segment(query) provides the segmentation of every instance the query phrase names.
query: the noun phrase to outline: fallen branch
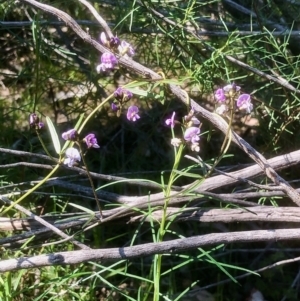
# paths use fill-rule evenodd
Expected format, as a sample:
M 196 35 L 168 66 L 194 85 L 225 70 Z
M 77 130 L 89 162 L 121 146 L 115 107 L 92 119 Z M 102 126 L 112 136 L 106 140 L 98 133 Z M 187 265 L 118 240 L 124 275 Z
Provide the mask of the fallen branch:
M 23 269 L 36 268 L 45 266 L 62 265 L 71 265 L 89 261 L 99 261 L 104 262 L 125 259 L 131 259 L 154 255 L 155 254 L 174 254 L 201 247 L 223 244 L 237 243 L 279 241 L 296 240 L 300 240 L 300 232 L 298 228 L 295 229 L 265 230 L 222 233 L 213 233 L 205 235 L 196 236 L 157 243 L 149 243 L 128 247 L 88 250 L 84 250 L 64 252 L 60 252 L 43 255 L 4 260 L 0 261 L 0 272 L 4 272 Z

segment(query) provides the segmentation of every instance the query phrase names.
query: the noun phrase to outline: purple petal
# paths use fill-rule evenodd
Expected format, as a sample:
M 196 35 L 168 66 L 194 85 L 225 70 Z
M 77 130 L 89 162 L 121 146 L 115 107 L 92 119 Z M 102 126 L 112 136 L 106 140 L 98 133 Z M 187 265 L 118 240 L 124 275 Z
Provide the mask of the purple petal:
M 97 142 L 97 140 L 94 134 L 92 133 L 90 134 L 88 134 L 83 140 L 86 144 L 88 148 L 92 148 L 90 147 L 96 148 L 100 148 L 100 147 Z
M 215 97 L 218 102 L 224 102 L 226 99 L 226 97 L 224 93 L 224 90 L 220 88 L 221 89 L 218 89 L 215 93 Z
M 174 117 L 175 119 L 175 112 L 173 112 L 172 116 L 170 117 L 172 118 L 170 118 L 165 121 L 166 125 L 172 127 L 170 128 L 174 128 L 175 124 Z
M 117 104 L 113 103 L 111 103 L 111 109 L 114 111 L 118 111 L 119 107 Z
M 62 137 L 64 140 L 68 140 L 75 141 L 77 139 L 78 135 L 76 129 L 70 129 L 72 130 L 68 130 L 68 131 L 63 133 L 62 136 Z
M 138 107 L 133 105 L 128 108 L 127 115 L 127 119 L 130 121 L 136 122 L 135 121 L 141 118 L 140 117 L 138 114 L 139 110 Z
M 253 104 L 251 102 L 251 98 L 249 94 L 242 94 L 238 97 L 237 102 L 237 107 L 241 110 L 245 110 L 248 114 L 249 112 L 250 114 L 253 109 Z
M 126 101 L 130 100 L 133 96 L 133 93 L 130 91 L 124 88 L 120 87 L 119 87 L 115 90 L 114 94 L 115 98 L 119 100 Z
M 195 143 L 200 140 L 200 137 L 198 136 L 200 133 L 200 129 L 197 127 L 190 127 L 188 128 L 187 128 L 184 134 L 184 138 L 185 140 L 190 142 Z

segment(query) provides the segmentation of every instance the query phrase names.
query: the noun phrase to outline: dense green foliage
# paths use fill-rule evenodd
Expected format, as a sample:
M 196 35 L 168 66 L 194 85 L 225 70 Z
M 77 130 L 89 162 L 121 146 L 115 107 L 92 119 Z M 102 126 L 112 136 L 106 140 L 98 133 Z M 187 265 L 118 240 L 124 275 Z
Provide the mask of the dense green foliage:
M 171 132 L 164 122 L 176 110 L 176 120 L 181 120 L 191 110 L 169 91 L 168 83 L 173 82 L 183 88 L 192 99 L 211 112 L 215 109 L 214 90 L 233 82 L 239 85 L 244 93 L 250 94 L 254 109 L 249 115 L 234 111 L 229 122 L 233 130 L 267 158 L 297 150 L 299 144 L 300 60 L 300 41 L 299 37 L 300 1 L 223 1 L 219 0 L 159 1 L 144 0 L 138 1 L 89 1 L 109 25 L 113 33 L 132 44 L 136 53 L 133 59 L 163 76 L 163 81 L 153 81 L 135 73 L 120 65 L 112 72 L 96 73 L 100 58 L 99 52 L 80 38 L 59 19 L 21 1 L 6 1 L 0 4 L 0 43 L 1 47 L 0 68 L 0 147 L 17 153 L 1 152 L 0 163 L 0 194 L 15 202 L 39 216 L 74 221 L 80 217 L 86 218 L 86 222 L 63 231 L 92 249 L 118 248 L 212 233 L 295 227 L 292 223 L 214 223 L 204 223 L 194 220 L 177 220 L 180 214 L 189 207 L 236 209 L 238 205 L 225 202 L 221 198 L 196 194 L 190 189 L 181 194 L 187 200 L 171 206 L 179 210 L 170 217 L 167 213 L 172 189 L 196 182 L 198 187 L 210 174 L 204 163 L 224 171 L 237 170 L 253 162 L 249 157 L 228 139 L 223 147 L 224 135 L 207 120 L 201 119 L 200 153 L 195 153 L 182 146 L 175 150 L 170 143 Z M 41 267 L 33 269 L 11 271 L 0 274 L 0 300 L 245 300 L 253 289 L 261 290 L 266 300 L 299 300 L 299 269 L 297 265 L 283 265 L 257 274 L 255 270 L 279 261 L 296 257 L 299 252 L 299 242 L 267 242 L 220 244 L 178 253 L 107 262 L 91 261 L 74 265 Z M 78 246 L 49 232 L 45 235 L 29 234 L 37 225 L 24 229 L 5 231 L 0 227 L 1 260 L 66 251 L 77 250 Z M 91 132 L 96 135 L 100 148 L 83 149 L 84 160 L 80 162 L 84 169 L 103 176 L 89 180 L 89 175 L 62 167 L 55 160 L 51 161 L 22 153 L 43 154 L 63 161 L 64 153 L 55 148 L 54 137 L 58 137 L 62 148 L 68 144 L 60 138 L 62 133 L 77 126 L 83 137 Z M 125 197 L 144 196 L 164 192 L 165 203 L 133 208 L 130 215 L 117 217 L 100 225 L 95 224 L 95 213 L 99 211 L 93 192 L 93 185 L 98 192 L 108 193 L 99 196 L 103 212 L 130 206 L 114 195 Z M 41 1 L 68 13 L 97 41 L 103 30 L 81 1 Z M 136 122 L 129 122 L 123 112 L 118 116 L 110 107 L 113 92 L 121 85 L 136 92 L 131 103 L 139 106 L 141 118 Z M 247 199 L 255 204 L 274 206 L 294 206 L 287 196 L 274 196 L 268 197 L 255 197 Z M 212 191 L 217 194 L 228 193 L 234 199 L 233 192 L 249 192 L 249 183 L 239 183 Z M 15 207 L 0 204 L 0 218 L 26 218 L 25 214 Z M 34 111 L 48 127 L 38 132 L 29 128 L 28 117 Z M 296 180 L 294 187 L 298 187 L 299 167 L 290 167 L 279 174 L 287 181 Z M 264 174 L 252 181 L 267 185 L 271 182 Z M 200 164 L 191 161 L 186 154 L 202 160 Z M 153 213 L 161 209 L 161 220 Z M 53 173 L 41 164 L 56 168 Z M 123 177 L 123 182 L 109 176 Z M 252 186 L 251 191 L 265 191 Z M 181 134 L 180 128 L 175 128 L 176 134 Z M 29 233 L 27 237 L 17 237 L 25 233 Z M 235 280 L 246 273 L 250 273 L 241 279 Z

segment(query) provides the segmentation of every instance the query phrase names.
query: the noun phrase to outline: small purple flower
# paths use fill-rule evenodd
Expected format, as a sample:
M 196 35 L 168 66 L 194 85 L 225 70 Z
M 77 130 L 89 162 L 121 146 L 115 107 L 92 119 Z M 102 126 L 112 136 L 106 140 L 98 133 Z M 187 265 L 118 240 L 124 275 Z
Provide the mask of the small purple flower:
M 124 88 L 120 87 L 119 87 L 115 90 L 114 95 L 117 100 L 118 100 L 126 102 L 126 101 L 130 100 L 133 96 L 132 92 Z
M 184 134 L 184 139 L 187 141 L 192 143 L 193 144 L 197 144 L 200 139 L 200 137 L 198 136 L 200 133 L 200 129 L 197 127 L 191 127 L 187 128 Z
M 42 122 L 38 122 L 38 124 L 36 126 L 37 129 L 40 129 L 44 128 L 44 123 Z
M 72 148 L 68 148 L 65 153 L 66 157 L 64 161 L 64 164 L 70 166 L 68 167 L 72 167 L 77 163 L 75 162 L 81 161 L 81 159 L 79 151 L 75 148 L 71 147 Z
M 63 133 L 62 136 L 63 139 L 65 140 L 76 141 L 78 136 L 78 134 L 76 130 L 77 129 L 70 129 L 72 130 L 68 130 L 68 131 Z
M 251 113 L 251 112 L 253 108 L 253 104 L 251 103 L 251 99 L 249 94 L 241 94 L 238 98 L 236 103 L 238 108 L 241 110 L 245 110 L 248 114 Z
M 168 119 L 167 118 L 165 122 L 167 126 L 171 126 L 169 127 L 174 128 L 175 124 L 175 119 L 174 121 L 175 116 L 175 112 L 174 111 L 171 117 L 171 118 Z
M 121 43 L 118 48 L 119 52 L 122 56 L 125 55 L 129 55 L 127 56 L 131 57 L 135 55 L 135 52 L 132 46 L 127 42 L 123 40 L 122 42 L 121 40 Z
M 43 128 L 44 127 L 44 123 L 39 121 L 39 118 L 36 113 L 31 113 L 29 117 L 29 124 L 31 128 L 36 128 L 34 129 L 39 130 Z
M 191 118 L 191 121 L 192 125 L 197 126 L 195 125 L 200 125 L 200 120 L 194 116 Z
M 94 134 L 92 133 L 90 134 L 88 134 L 83 140 L 86 144 L 88 148 L 92 148 L 90 147 L 96 148 L 100 148 L 100 147 L 97 142 L 97 140 Z
M 117 59 L 114 54 L 107 52 L 106 52 L 102 54 L 101 59 L 101 64 L 99 64 L 96 68 L 97 72 L 100 73 L 101 71 L 105 71 L 113 69 L 117 64 L 118 63 Z
M 100 40 L 101 44 L 102 44 L 107 47 L 112 48 L 117 48 L 120 44 L 120 39 L 118 37 L 114 36 L 112 37 L 108 40 L 106 35 L 103 31 L 100 35 Z
M 31 115 L 30 113 L 29 120 L 30 127 L 34 127 L 39 121 L 39 118 L 36 113 L 32 113 Z
M 138 114 L 139 110 L 137 106 L 132 105 L 132 106 L 129 107 L 127 113 L 127 118 L 129 121 L 133 121 L 134 122 L 139 119 L 140 119 L 140 116 Z
M 223 87 L 224 92 L 228 93 L 232 91 L 236 92 L 240 91 L 241 87 L 236 85 L 234 82 L 233 84 L 229 84 Z
M 111 37 L 109 43 L 110 47 L 113 48 L 117 48 L 120 44 L 121 43 L 119 38 L 115 36 L 113 37 Z
M 118 111 L 119 110 L 119 106 L 113 102 L 112 104 L 111 102 L 111 107 L 112 111 Z
M 233 84 L 225 85 L 227 86 L 223 87 L 223 90 L 225 94 L 225 96 L 231 98 L 237 96 L 237 92 L 239 92 L 241 88 L 242 87 L 238 86 L 234 83 Z
M 223 89 L 222 88 L 218 88 L 220 89 L 217 89 L 215 93 L 215 97 L 218 102 L 224 102 L 226 101 L 226 97 Z

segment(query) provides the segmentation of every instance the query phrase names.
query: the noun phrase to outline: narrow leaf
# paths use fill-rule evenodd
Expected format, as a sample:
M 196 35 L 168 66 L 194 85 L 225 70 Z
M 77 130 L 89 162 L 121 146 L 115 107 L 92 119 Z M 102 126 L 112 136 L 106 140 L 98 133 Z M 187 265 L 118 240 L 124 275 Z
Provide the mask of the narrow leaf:
M 200 179 L 204 178 L 198 174 L 186 172 L 184 172 L 177 170 L 173 170 L 176 174 L 187 177 L 199 179 Z
M 87 208 L 77 204 L 71 203 L 67 203 L 70 205 L 76 208 L 85 212 L 94 216 L 95 214 L 95 212 Z
M 60 154 L 61 148 L 60 144 L 60 140 L 59 139 L 55 128 L 50 118 L 47 115 L 46 120 L 50 133 L 51 137 L 55 150 L 57 154 Z

